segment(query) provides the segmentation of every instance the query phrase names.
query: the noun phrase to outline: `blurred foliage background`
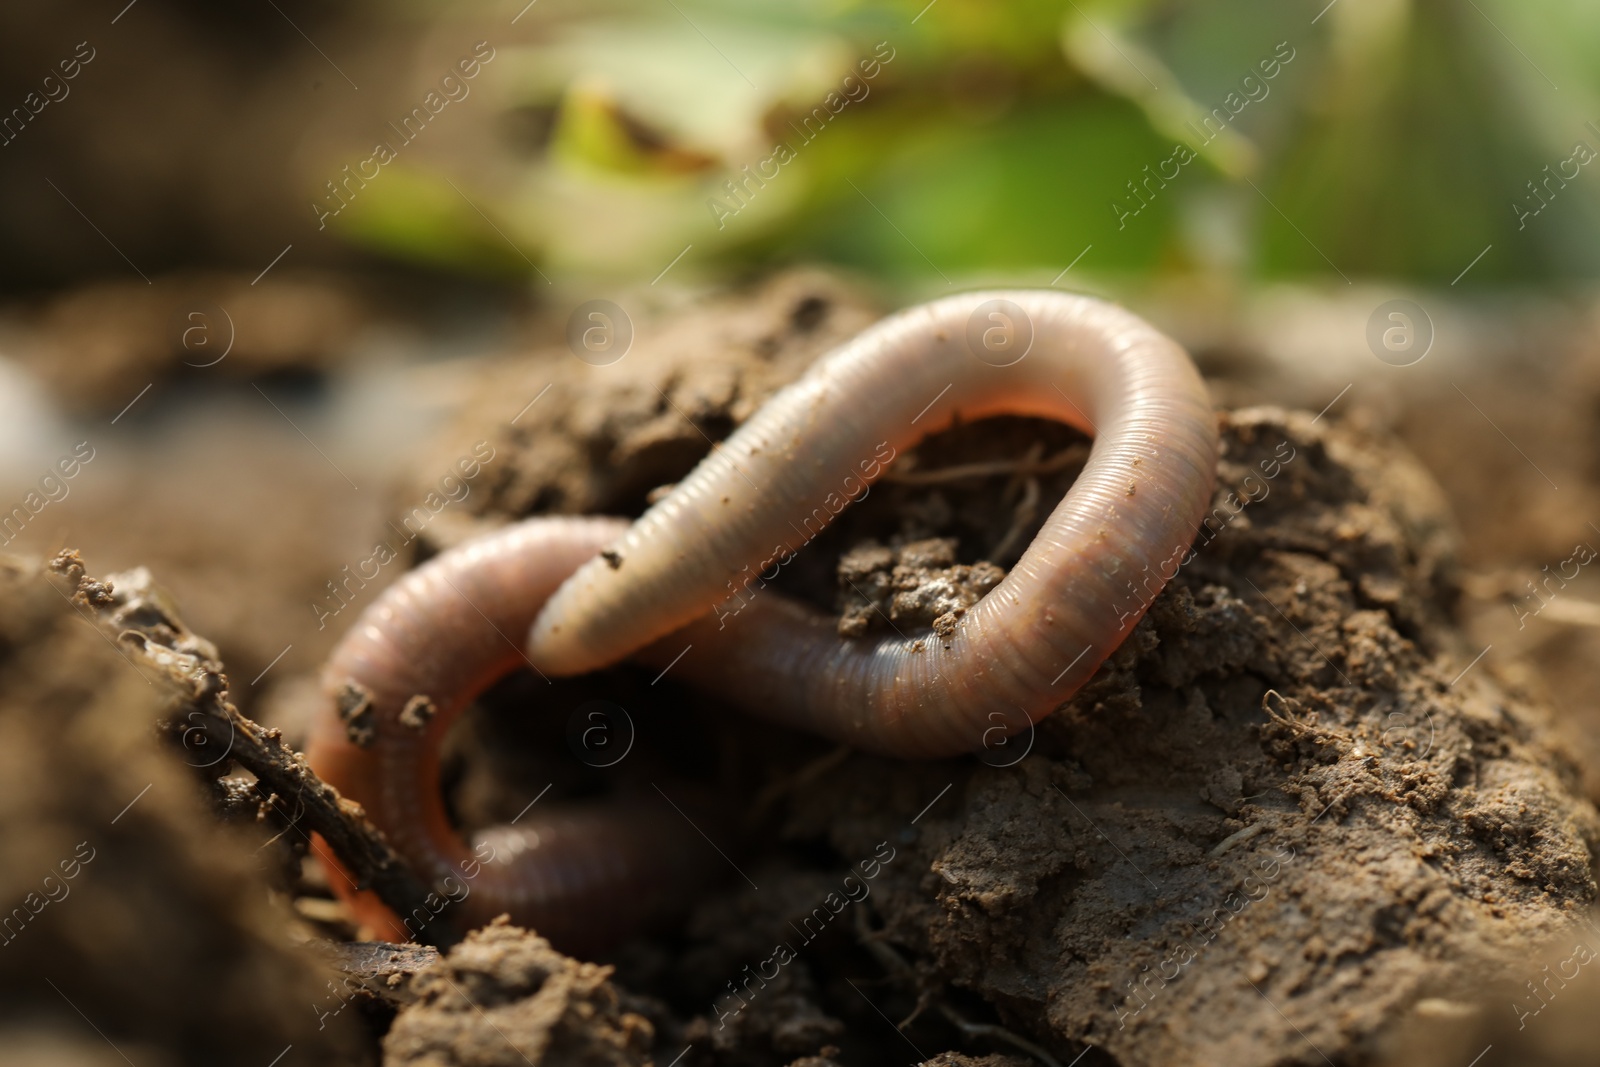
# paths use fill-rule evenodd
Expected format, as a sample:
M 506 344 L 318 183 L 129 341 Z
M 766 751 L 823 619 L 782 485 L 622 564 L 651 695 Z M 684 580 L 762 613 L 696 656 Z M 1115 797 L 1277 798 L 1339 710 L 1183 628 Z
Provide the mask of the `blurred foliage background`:
M 650 279 L 672 262 L 688 275 L 721 275 L 795 261 L 828 261 L 917 288 L 995 279 L 1047 285 L 1066 268 L 1113 283 L 1200 275 L 1217 282 L 1324 276 L 1448 284 L 1488 247 L 1461 285 L 1590 277 L 1600 262 L 1600 179 L 1574 150 L 1600 151 L 1600 8 L 1574 0 L 1528 5 L 1508 0 L 862 0 L 577 0 L 307 5 L 287 1 L 236 11 L 142 3 L 107 22 L 120 3 L 5 14 L 3 107 L 20 102 L 81 37 L 98 50 L 63 99 L 0 150 L 9 282 L 23 287 L 82 273 L 204 264 L 257 268 L 290 241 L 300 265 L 361 259 L 506 279 Z M 456 68 L 481 40 L 493 56 L 468 80 Z M 404 129 L 429 92 L 453 97 Z
M 415 504 L 417 486 L 545 388 L 485 392 L 575 356 L 566 337 L 575 308 L 603 296 L 625 308 L 640 343 L 620 375 L 679 353 L 667 324 L 701 297 L 797 265 L 833 267 L 864 308 L 888 309 L 965 286 L 1053 285 L 1121 299 L 1195 352 L 1221 407 L 1277 403 L 1398 432 L 1439 478 L 1461 518 L 1478 636 L 1498 660 L 1535 656 L 1571 708 L 1589 714 L 1600 679 L 1600 626 L 1511 627 L 1510 597 L 1600 522 L 1600 303 L 1600 5 L 1560 0 L 730 0 L 63 0 L 0 5 L 0 501 L 22 501 L 57 458 L 89 439 L 101 456 L 65 499 L 36 512 L 9 551 L 47 555 L 70 543 L 102 570 L 150 564 L 243 680 L 239 700 L 268 702 L 316 670 L 337 632 L 314 612 L 331 576 L 368 555 L 386 520 Z M 1427 342 L 1412 364 L 1385 359 L 1372 344 L 1373 317 L 1400 296 L 1424 308 Z M 699 412 L 691 395 L 662 418 Z
M 1592 60 L 1600 14 L 1592 5 L 1420 0 L 1154 2 L 922 0 L 823 4 L 676 1 L 539 11 L 543 41 L 506 48 L 500 118 L 531 137 L 479 145 L 492 172 L 473 182 L 514 240 L 559 267 L 651 273 L 689 242 L 705 261 L 741 266 L 794 258 L 823 259 L 894 277 L 1004 275 L 1047 282 L 1083 251 L 1083 271 L 1102 275 L 1216 271 L 1266 277 L 1340 272 L 1450 282 L 1486 244 L 1502 250 L 1474 273 L 1478 283 L 1591 272 L 1595 268 L 1600 181 L 1567 176 L 1532 192 L 1580 141 L 1600 150 L 1600 136 L 1587 128 L 1600 69 Z M 460 206 L 436 187 L 451 168 L 419 165 L 384 204 L 356 204 L 347 231 L 356 239 L 437 258 L 459 258 Z M 1538 208 L 1547 197 L 1564 218 L 1519 217 L 1515 202 Z M 1162 165 L 1181 144 L 1198 155 L 1192 166 Z

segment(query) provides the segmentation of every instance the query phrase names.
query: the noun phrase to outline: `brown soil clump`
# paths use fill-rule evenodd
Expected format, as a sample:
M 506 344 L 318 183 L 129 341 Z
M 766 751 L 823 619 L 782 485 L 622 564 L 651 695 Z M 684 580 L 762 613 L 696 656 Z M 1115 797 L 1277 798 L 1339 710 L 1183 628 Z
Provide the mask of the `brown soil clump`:
M 879 319 L 879 312 L 829 275 L 807 272 L 780 276 L 748 292 L 718 295 L 683 308 L 625 307 L 635 335 L 630 350 L 618 361 L 599 365 L 583 362 L 563 346 L 481 367 L 474 397 L 448 434 L 451 451 L 418 466 L 414 483 L 399 493 L 399 500 L 420 500 L 437 488 L 438 470 L 449 470 L 461 443 L 487 437 L 497 457 L 488 471 L 488 491 L 469 496 L 467 506 L 496 524 L 506 516 L 537 513 L 626 514 L 642 511 L 647 494 L 687 472 L 707 449 L 822 354 Z M 437 549 L 478 532 L 472 523 L 440 522 L 422 534 Z
M 655 1031 L 646 1017 L 624 1009 L 618 990 L 608 981 L 612 968 L 575 960 L 554 951 L 545 940 L 501 921 L 474 933 L 442 959 L 420 973 L 411 985 L 417 1003 L 401 1012 L 384 1041 L 385 1063 L 393 1067 L 509 1067 L 530 1063 L 567 1067 L 646 1067 Z
M 100 283 L 69 290 L 36 306 L 0 310 L 0 335 L 10 340 L 13 356 L 42 380 L 63 407 L 71 411 L 116 413 L 148 383 L 185 375 L 183 368 L 214 369 L 215 375 L 246 379 L 276 372 L 323 368 L 335 362 L 372 315 L 368 302 L 342 275 L 286 275 L 253 283 L 247 275 L 167 275 L 149 284 L 133 281 Z
M 1550 740 L 1541 711 L 1508 700 L 1485 674 L 1461 673 L 1472 658 L 1449 626 L 1451 534 L 1424 474 L 1390 447 L 1311 425 L 1309 417 L 1259 409 L 1227 417 L 1215 539 L 1204 543 L 1097 679 L 1038 729 L 1031 754 L 1009 768 L 948 767 L 954 793 L 922 819 L 880 888 L 886 935 L 955 984 L 983 995 L 1016 1030 L 1104 1047 L 1124 1062 L 1306 1062 L 1371 1055 L 1384 1031 L 1415 1001 L 1520 960 L 1524 945 L 1559 931 L 1594 898 L 1591 856 L 1600 824 L 1579 793 L 1571 759 Z M 795 797 L 790 832 L 823 834 L 847 856 L 894 832 L 889 810 L 914 814 L 938 776 L 856 756 L 828 784 Z M 1257 498 L 1231 517 L 1227 501 Z
M 1033 733 L 981 759 L 916 765 L 836 752 L 813 740 L 725 720 L 724 758 L 749 790 L 786 781 L 742 866 L 759 883 L 708 901 L 690 927 L 692 946 L 680 955 L 624 957 L 622 981 L 701 1018 L 687 1030 L 722 1062 L 782 1062 L 776 1017 L 817 1020 L 805 1040 L 845 1047 L 844 1060 L 908 1052 L 888 1020 L 918 1016 L 903 1034 L 925 1049 L 976 1042 L 943 1012 L 1035 1042 L 1065 1061 L 1092 1044 L 1123 1064 L 1231 1062 L 1239 1065 L 1369 1060 L 1418 1001 L 1463 989 L 1521 958 L 1521 946 L 1559 933 L 1595 899 L 1592 857 L 1600 822 L 1580 791 L 1572 757 L 1549 733 L 1543 708 L 1509 696 L 1456 630 L 1456 533 L 1434 482 L 1393 440 L 1266 407 L 1227 414 L 1216 508 L 1187 562 L 1094 681 Z M 992 419 L 929 439 L 895 467 L 936 476 L 884 480 L 779 577 L 784 590 L 854 620 L 928 606 L 960 608 L 959 588 L 1012 561 L 1075 475 L 1083 439 L 1067 428 L 1025 419 Z M 815 348 L 775 366 L 749 343 L 701 343 L 694 358 L 641 344 L 610 377 L 587 368 L 507 367 L 466 421 L 484 425 L 509 394 L 533 396 L 554 377 L 580 390 L 569 405 L 503 436 L 515 474 L 479 503 L 491 523 L 546 510 L 638 511 L 653 486 L 677 480 L 769 391 L 809 363 Z M 807 926 L 845 870 L 882 846 L 895 850 L 864 903 L 813 938 Z M 751 298 L 745 330 L 782 337 L 810 281 L 772 286 Z M 744 985 L 782 943 L 796 954 L 777 980 Z M 705 703 L 682 690 L 656 698 L 655 716 Z M 690 308 L 681 318 L 713 337 L 722 311 Z M 730 982 L 747 1004 L 726 1026 Z M 723 1051 L 712 1034 L 748 1030 Z M 990 468 L 973 476 L 945 476 L 970 463 Z M 768 1024 L 766 1002 L 787 1004 Z
M 292 1043 L 297 1064 L 369 1063 L 355 1013 L 319 1021 L 316 1009 L 338 1007 L 327 986 L 334 973 L 303 949 L 307 933 L 269 893 L 256 846 L 214 820 L 195 768 L 211 761 L 216 748 L 161 751 L 154 724 L 180 703 L 138 643 L 116 642 L 91 621 L 95 602 L 115 596 L 106 582 L 88 589 L 89 602 L 70 603 L 71 586 L 27 562 L 0 558 L 0 746 L 0 907 L 4 907 L 0 981 L 8 992 L 0 1011 L 0 1047 L 31 1062 L 172 1064 L 242 1062 L 266 1064 Z

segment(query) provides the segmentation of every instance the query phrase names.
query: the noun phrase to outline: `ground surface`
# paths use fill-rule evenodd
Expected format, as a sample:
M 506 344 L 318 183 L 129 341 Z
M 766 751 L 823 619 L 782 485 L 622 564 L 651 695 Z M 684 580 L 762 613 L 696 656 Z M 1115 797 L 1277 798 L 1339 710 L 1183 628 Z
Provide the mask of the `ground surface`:
M 86 899 L 52 904 L 0 958 L 8 981 L 51 1010 L 37 1040 L 78 1041 L 67 997 L 110 1036 L 176 1062 L 211 1062 L 209 1049 L 294 1045 L 308 1060 L 365 1054 L 405 1064 L 709 1064 L 1007 1063 L 940 1054 L 1077 1057 L 1084 1063 L 1374 1063 L 1429 1026 L 1508 1014 L 1474 1006 L 1493 983 L 1519 985 L 1532 951 L 1570 933 L 1592 902 L 1600 822 L 1583 794 L 1580 766 L 1536 697 L 1508 684 L 1461 634 L 1460 536 L 1437 484 L 1391 437 L 1333 417 L 1254 407 L 1227 412 L 1216 514 L 1194 557 L 1092 684 L 1014 749 L 976 759 L 912 765 L 867 757 L 765 727 L 626 669 L 546 695 L 510 679 L 454 741 L 451 801 L 469 825 L 514 816 L 534 782 L 556 782 L 552 803 L 623 788 L 662 767 L 720 788 L 749 823 L 726 884 L 678 928 L 619 951 L 610 975 L 502 927 L 457 948 L 443 961 L 383 965 L 391 1001 L 336 1013 L 328 960 L 301 944 L 312 930 L 263 888 L 270 874 L 328 932 L 340 919 L 273 849 L 248 857 L 275 830 L 216 829 L 213 798 L 146 731 L 165 701 L 130 670 L 147 646 L 111 648 L 36 569 L 12 568 L 0 669 L 11 768 L 0 777 L 7 898 L 19 901 L 81 839 L 109 840 L 77 884 Z M 641 321 L 640 341 L 621 363 L 592 368 L 560 348 L 484 367 L 477 390 L 395 496 L 397 521 L 474 440 L 497 450 L 478 491 L 415 542 L 417 556 L 514 517 L 535 512 L 634 513 L 819 353 L 877 316 L 836 281 L 804 274 Z M 1083 440 L 1060 426 L 996 419 L 927 441 L 784 574 L 787 591 L 838 612 L 847 631 L 927 625 L 979 595 L 1010 564 L 1081 464 Z M 640 733 L 637 753 L 605 772 L 579 765 L 561 741 L 568 712 L 599 693 L 626 706 Z M 877 861 L 867 895 L 834 914 L 824 902 Z M 773 980 L 751 979 L 782 943 L 797 955 Z M 242 999 L 234 1011 L 180 1009 L 186 988 L 201 1002 Z M 949 477 L 949 467 L 983 462 L 991 474 Z M 110 821 L 147 781 L 158 784 L 113 825 Z M 193 1034 L 162 1053 L 160 1034 Z M 139 921 L 116 918 L 136 898 Z

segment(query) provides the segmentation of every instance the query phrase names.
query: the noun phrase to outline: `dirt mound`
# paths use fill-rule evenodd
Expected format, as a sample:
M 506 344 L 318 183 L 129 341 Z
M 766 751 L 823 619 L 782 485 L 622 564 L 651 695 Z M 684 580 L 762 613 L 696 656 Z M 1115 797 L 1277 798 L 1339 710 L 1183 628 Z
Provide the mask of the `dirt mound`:
M 1176 577 L 1096 680 L 1033 734 L 979 761 L 897 764 L 737 725 L 726 742 L 748 788 L 787 782 L 745 867 L 758 885 L 706 903 L 681 956 L 625 958 L 620 980 L 700 1016 L 699 1033 L 718 1062 L 772 1062 L 799 1050 L 778 1038 L 780 1019 L 803 1020 L 804 1040 L 903 1054 L 889 1021 L 921 1015 L 904 1033 L 922 1047 L 971 1046 L 977 1026 L 997 1027 L 1070 1058 L 1089 1043 L 1127 1064 L 1182 1062 L 1278 1063 L 1371 1058 L 1419 1000 L 1462 993 L 1570 924 L 1595 898 L 1591 859 L 1600 824 L 1541 708 L 1508 697 L 1455 630 L 1455 530 L 1433 480 L 1393 442 L 1300 414 L 1262 408 L 1227 415 L 1216 508 Z M 922 444 L 869 499 L 850 509 L 779 582 L 840 615 L 849 629 L 869 628 L 898 604 L 960 606 L 977 568 L 1010 563 L 1076 473 L 1083 439 L 1060 425 L 998 418 L 953 430 Z M 500 438 L 515 476 L 481 502 L 490 521 L 546 510 L 639 508 L 651 486 L 676 480 L 783 377 L 749 344 L 705 343 L 692 363 L 669 348 L 638 345 L 620 373 L 508 366 L 491 391 L 534 394 L 554 377 L 582 381 L 575 406 L 527 421 Z M 843 871 L 883 847 L 895 852 L 870 885 L 870 900 L 811 938 Z M 775 335 L 812 296 L 805 284 L 752 297 Z M 703 704 L 680 691 L 651 715 Z M 489 424 L 486 405 L 463 412 L 463 423 Z M 689 309 L 684 321 L 716 321 L 715 310 Z M 770 978 L 779 945 L 795 957 Z
M 1039 729 L 1032 752 L 1011 768 L 950 767 L 953 792 L 924 818 L 877 890 L 889 937 L 957 984 L 983 995 L 1017 1029 L 1111 1049 L 1123 1062 L 1312 1062 L 1370 1052 L 1385 1027 L 1421 997 L 1466 988 L 1575 919 L 1595 894 L 1590 857 L 1600 823 L 1579 794 L 1571 762 L 1549 742 L 1540 712 L 1507 700 L 1484 673 L 1463 672 L 1472 658 L 1447 627 L 1449 528 L 1427 499 L 1427 479 L 1391 450 L 1312 425 L 1308 417 L 1261 410 L 1228 417 L 1219 501 L 1258 496 L 1194 556 L 1097 680 Z M 833 774 L 830 787 L 796 795 L 791 831 L 822 834 L 848 856 L 897 829 L 888 811 L 912 812 L 935 778 L 857 756 Z

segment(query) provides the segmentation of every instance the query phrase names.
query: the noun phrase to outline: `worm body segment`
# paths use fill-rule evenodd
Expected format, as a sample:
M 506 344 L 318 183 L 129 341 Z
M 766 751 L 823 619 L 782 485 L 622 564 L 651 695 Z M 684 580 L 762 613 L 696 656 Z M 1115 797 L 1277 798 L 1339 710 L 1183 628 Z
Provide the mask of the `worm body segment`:
M 623 531 L 623 521 L 598 519 L 537 519 L 508 528 L 442 554 L 401 577 L 368 608 L 338 646 L 324 669 L 325 704 L 307 755 L 316 773 L 366 809 L 368 815 L 437 894 L 438 917 L 465 930 L 484 924 L 507 911 L 569 952 L 600 948 L 682 907 L 710 873 L 707 848 L 689 822 L 665 803 L 593 804 L 568 809 L 550 800 L 531 807 L 514 825 L 489 828 L 467 841 L 449 824 L 440 789 L 439 746 L 446 730 L 487 686 L 526 663 L 519 646 L 538 609 L 563 579 Z M 336 869 L 329 881 L 363 921 L 391 940 L 408 940 L 434 916 L 395 917 L 371 892 L 357 892 L 347 874 Z M 344 720 L 357 715 L 364 743 L 356 744 Z
M 756 713 L 875 751 L 912 758 L 971 752 L 1050 713 L 1082 685 L 1127 634 L 1187 552 L 1211 497 L 1218 446 L 1216 422 L 1204 384 L 1184 350 L 1130 312 L 1096 299 L 1051 290 L 962 293 L 900 312 L 836 350 L 774 397 L 608 548 L 607 557 L 580 566 L 540 612 L 527 646 L 531 660 L 547 673 L 580 673 L 613 663 L 697 619 L 708 618 L 649 653 L 656 660 L 701 639 L 680 668 L 683 676 L 713 686 Z M 917 635 L 843 641 L 816 615 L 764 592 L 726 626 L 712 624 L 738 582 L 785 562 L 883 471 L 882 458 L 952 424 L 998 414 L 1040 415 L 1076 425 L 1095 437 L 1087 466 L 1008 576 L 971 609 L 945 641 Z

